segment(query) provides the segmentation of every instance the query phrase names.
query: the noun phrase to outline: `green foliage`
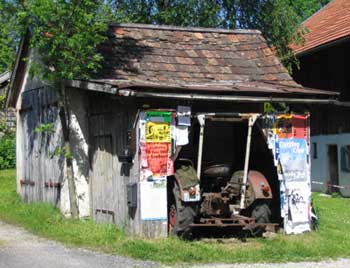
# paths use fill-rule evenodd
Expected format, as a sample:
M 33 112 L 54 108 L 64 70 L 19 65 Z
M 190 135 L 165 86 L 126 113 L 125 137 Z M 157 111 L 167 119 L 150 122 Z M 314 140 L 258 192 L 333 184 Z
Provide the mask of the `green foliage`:
M 112 225 L 96 224 L 90 220 L 82 221 L 64 218 L 57 209 L 50 205 L 41 203 L 25 204 L 16 193 L 15 170 L 0 171 L 0 219 L 7 222 L 22 226 L 35 234 L 71 245 L 89 248 L 113 254 L 122 255 L 144 260 L 158 261 L 166 264 L 183 263 L 239 263 L 276 262 L 317 260 L 344 257 L 350 257 L 350 203 L 350 199 L 340 198 L 331 198 L 323 197 L 318 194 L 313 195 L 313 202 L 319 217 L 319 231 L 307 234 L 295 236 L 287 236 L 280 234 L 273 238 L 267 239 L 249 239 L 244 243 L 237 240 L 228 240 L 224 243 L 219 240 L 212 239 L 188 242 L 173 238 L 151 240 L 129 237 Z
M 58 1 L 46 0 L 28 0 L 19 14 L 21 24 L 28 26 L 31 32 L 31 46 L 35 48 L 40 57 L 41 62 L 36 62 L 32 67 L 36 74 L 53 83 L 59 83 L 65 80 L 77 78 L 89 78 L 89 75 L 100 67 L 101 55 L 96 52 L 96 46 L 105 40 L 106 36 L 107 22 L 110 19 L 108 7 L 101 1 L 87 0 Z
M 2 110 L 4 106 L 6 97 L 6 95 L 0 95 L 0 110 Z
M 16 163 L 16 157 L 15 159 L 16 153 L 15 142 L 15 138 L 14 134 L 7 134 L 2 137 L 0 137 L 0 170 L 12 168 L 14 168 Z
M 17 14 L 16 10 L 18 4 L 12 1 L 0 0 L 0 26 L 1 24 L 0 31 L 0 73 L 1 73 L 12 68 L 16 52 L 20 37 L 22 32 L 17 20 Z
M 193 26 L 231 28 L 251 28 L 261 30 L 268 41 L 288 67 L 294 60 L 288 44 L 302 42 L 302 36 L 305 30 L 299 28 L 300 23 L 316 11 L 329 2 L 329 0 L 227 0 L 204 1 L 196 0 L 112 0 L 102 1 L 84 0 L 80 1 L 76 0 L 69 1 L 59 0 L 55 1 L 49 0 L 0 0 L 0 22 L 2 26 L 0 30 L 0 72 L 11 66 L 19 40 L 25 28 L 29 25 L 33 33 L 32 46 L 37 48 L 43 57 L 43 65 L 32 67 L 37 73 L 41 73 L 47 80 L 54 81 L 58 79 L 86 78 L 99 67 L 101 58 L 94 49 L 105 37 L 104 32 L 108 21 L 160 24 L 166 24 L 184 26 Z M 43 70 L 43 66 L 49 66 L 49 68 Z
M 39 126 L 35 128 L 35 132 L 38 133 L 46 133 L 44 134 L 52 133 L 54 129 L 54 123 L 45 123 L 47 124 L 42 124 Z

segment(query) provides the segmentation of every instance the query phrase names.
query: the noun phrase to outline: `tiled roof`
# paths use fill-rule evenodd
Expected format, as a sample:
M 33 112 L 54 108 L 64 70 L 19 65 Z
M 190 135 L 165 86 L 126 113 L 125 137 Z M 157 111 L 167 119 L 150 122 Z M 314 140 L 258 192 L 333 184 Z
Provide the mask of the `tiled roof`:
M 294 51 L 297 53 L 301 53 L 328 43 L 344 38 L 350 38 L 350 0 L 334 0 L 327 5 L 304 22 L 303 26 L 307 28 L 308 32 L 305 37 L 305 41 L 304 45 L 300 46 L 293 46 Z
M 260 88 L 259 83 L 269 83 L 268 88 L 281 84 L 295 88 L 302 89 L 300 85 L 294 82 L 286 70 L 268 46 L 265 40 L 259 31 L 251 30 L 225 30 L 205 28 L 188 28 L 135 24 L 118 24 L 110 26 L 110 40 L 100 49 L 105 58 L 103 70 L 97 77 L 102 81 L 109 81 L 115 84 L 149 84 L 167 87 L 200 88 L 210 88 L 216 91 L 227 91 L 228 87 L 232 91 L 238 91 L 230 85 L 254 82 L 254 88 L 259 88 L 262 93 L 264 87 Z

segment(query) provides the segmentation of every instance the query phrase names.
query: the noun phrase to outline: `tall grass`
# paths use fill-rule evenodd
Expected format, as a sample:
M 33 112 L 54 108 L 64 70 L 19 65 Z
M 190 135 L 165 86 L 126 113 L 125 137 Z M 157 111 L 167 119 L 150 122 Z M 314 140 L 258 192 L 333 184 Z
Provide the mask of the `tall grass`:
M 187 242 L 174 238 L 149 240 L 135 237 L 129 237 L 112 225 L 96 224 L 90 220 L 82 221 L 68 219 L 63 217 L 56 208 L 46 204 L 24 204 L 15 192 L 15 170 L 8 170 L 0 172 L 0 219 L 7 222 L 21 226 L 38 235 L 62 242 L 70 246 L 77 246 L 89 248 L 113 254 L 122 255 L 144 260 L 152 260 L 168 264 L 181 263 L 211 263 L 215 262 L 226 263 L 244 262 L 248 263 L 261 262 L 277 262 L 311 260 L 318 260 L 326 258 L 350 257 L 350 200 L 342 198 L 327 198 L 317 194 L 314 195 L 314 203 L 320 218 L 320 231 L 296 236 L 287 236 L 280 234 L 273 238 L 267 239 L 250 239 L 246 242 L 234 241 L 230 243 L 221 243 L 215 240 L 197 241 Z

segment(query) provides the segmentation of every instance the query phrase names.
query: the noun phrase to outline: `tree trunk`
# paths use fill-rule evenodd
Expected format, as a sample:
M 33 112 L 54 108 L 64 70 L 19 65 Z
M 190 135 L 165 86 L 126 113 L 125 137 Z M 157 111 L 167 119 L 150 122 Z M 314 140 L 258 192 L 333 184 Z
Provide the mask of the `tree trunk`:
M 58 87 L 59 89 L 59 113 L 62 129 L 64 141 L 64 151 L 66 163 L 66 177 L 68 182 L 68 186 L 70 205 L 70 209 L 72 218 L 79 218 L 79 213 L 77 201 L 76 187 L 75 185 L 73 169 L 72 161 L 71 148 L 69 139 L 70 133 L 70 129 L 68 121 L 69 119 L 68 106 L 66 101 L 66 97 L 65 86 L 63 83 L 59 83 Z

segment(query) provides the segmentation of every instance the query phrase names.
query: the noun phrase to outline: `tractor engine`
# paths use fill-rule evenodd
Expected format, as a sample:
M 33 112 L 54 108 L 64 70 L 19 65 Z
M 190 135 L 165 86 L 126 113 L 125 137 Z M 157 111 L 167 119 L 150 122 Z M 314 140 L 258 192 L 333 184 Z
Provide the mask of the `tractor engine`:
M 201 189 L 202 199 L 200 207 L 200 213 L 201 217 L 208 218 L 216 217 L 221 218 L 229 218 L 237 211 L 239 211 L 239 206 L 243 176 L 243 171 L 234 172 L 232 176 L 232 171 L 228 165 L 215 165 L 204 170 L 201 182 Z M 269 185 L 266 179 L 260 172 L 254 171 L 250 171 L 249 173 L 245 199 L 245 208 L 249 207 L 256 199 L 268 199 L 272 198 Z

